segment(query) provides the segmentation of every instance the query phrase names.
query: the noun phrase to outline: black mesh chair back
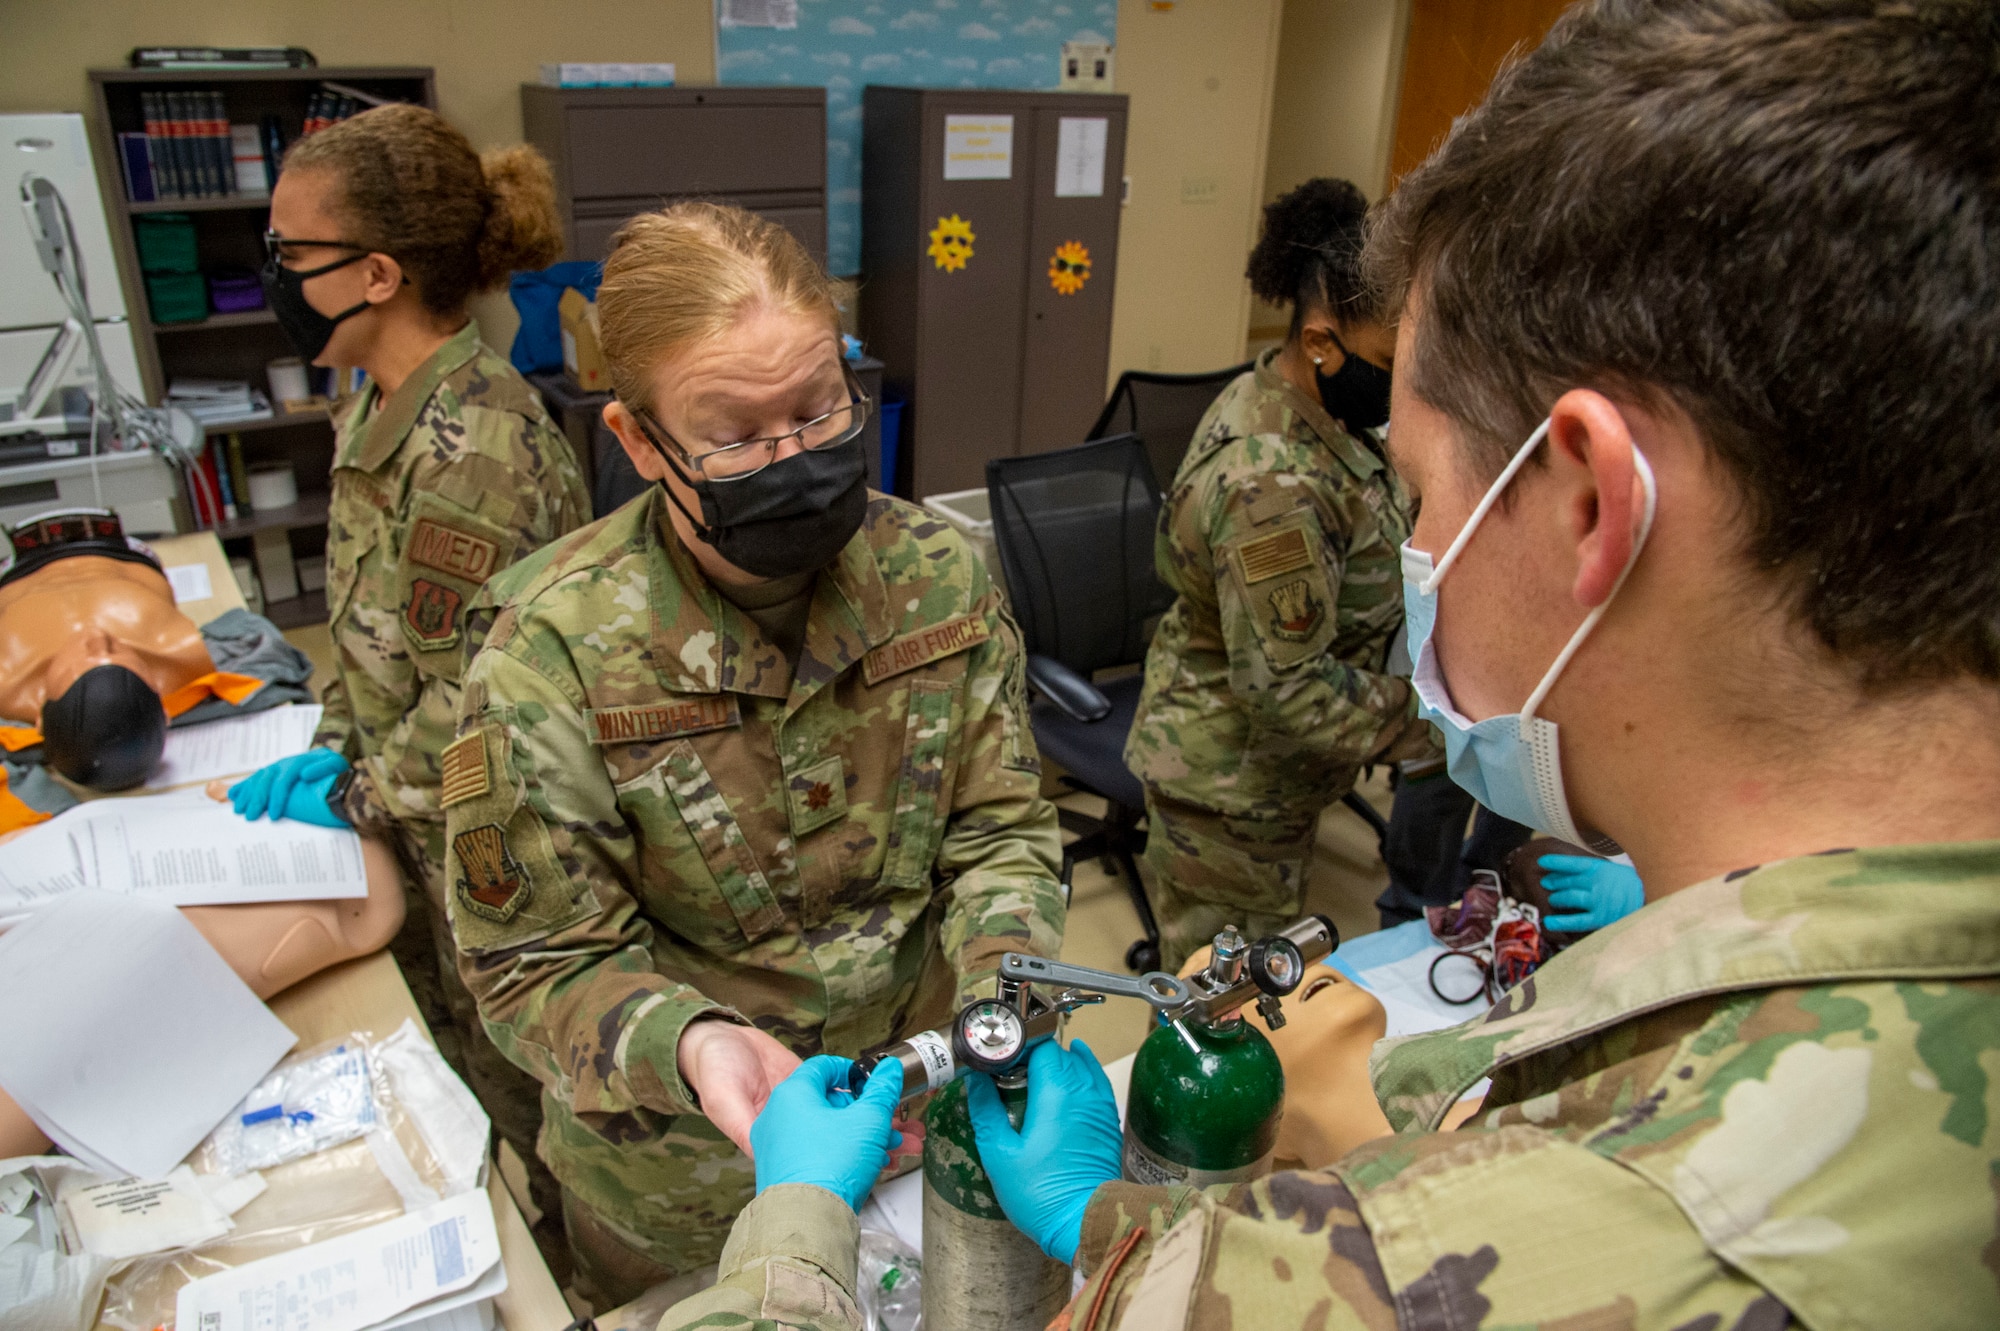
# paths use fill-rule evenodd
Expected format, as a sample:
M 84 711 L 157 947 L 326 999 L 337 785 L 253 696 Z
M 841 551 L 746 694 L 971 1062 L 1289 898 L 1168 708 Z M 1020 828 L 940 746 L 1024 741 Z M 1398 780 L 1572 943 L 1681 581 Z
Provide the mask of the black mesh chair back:
M 1023 631 L 1027 651 L 1057 660 L 1088 679 L 1094 671 L 1144 660 L 1147 621 L 1170 606 L 1173 597 L 1154 574 L 1154 544 L 1161 492 L 1141 439 L 1127 433 L 1054 452 L 988 461 L 987 478 L 995 539 L 1014 612 Z
M 1117 433 L 1132 433 L 1142 438 L 1156 478 L 1163 489 L 1171 486 L 1199 422 L 1222 388 L 1253 365 L 1253 361 L 1227 369 L 1197 374 L 1168 374 L 1129 370 L 1122 374 L 1088 438 L 1095 440 Z

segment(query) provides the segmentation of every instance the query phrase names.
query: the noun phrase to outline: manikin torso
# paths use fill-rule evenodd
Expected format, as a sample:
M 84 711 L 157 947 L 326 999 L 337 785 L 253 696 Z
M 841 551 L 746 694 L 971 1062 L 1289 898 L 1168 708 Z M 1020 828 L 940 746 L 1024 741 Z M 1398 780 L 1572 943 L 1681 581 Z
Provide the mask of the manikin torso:
M 32 726 L 40 723 L 43 704 L 62 695 L 83 672 L 104 664 L 122 665 L 140 676 L 162 697 L 215 670 L 200 629 L 177 609 L 166 577 L 150 565 L 96 555 L 78 555 L 59 559 L 0 588 L 0 717 Z

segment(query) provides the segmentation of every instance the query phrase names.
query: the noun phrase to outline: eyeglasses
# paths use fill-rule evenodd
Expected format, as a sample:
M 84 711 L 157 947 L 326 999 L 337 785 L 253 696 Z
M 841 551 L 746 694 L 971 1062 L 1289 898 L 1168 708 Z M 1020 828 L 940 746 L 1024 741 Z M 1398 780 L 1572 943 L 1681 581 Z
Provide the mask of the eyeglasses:
M 872 403 L 843 361 L 842 374 L 851 397 L 848 403 L 783 434 L 741 441 L 694 454 L 672 437 L 647 408 L 633 412 L 656 446 L 663 439 L 705 480 L 720 482 L 746 479 L 773 463 L 782 444 L 795 439 L 806 451 L 828 450 L 855 439 L 865 427 Z
M 330 248 L 367 253 L 369 247 L 350 242 L 295 239 L 284 237 L 274 230 L 267 228 L 263 234 L 264 243 L 268 258 L 275 263 L 299 260 L 302 256 L 296 251 L 313 248 Z

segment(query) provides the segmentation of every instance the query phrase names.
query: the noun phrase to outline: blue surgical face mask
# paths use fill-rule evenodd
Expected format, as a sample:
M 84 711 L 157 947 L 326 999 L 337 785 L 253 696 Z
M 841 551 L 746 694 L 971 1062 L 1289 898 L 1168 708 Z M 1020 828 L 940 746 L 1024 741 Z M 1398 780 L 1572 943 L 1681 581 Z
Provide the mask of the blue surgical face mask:
M 1454 707 L 1432 643 L 1438 586 L 1459 557 L 1482 521 L 1549 432 L 1546 419 L 1532 434 L 1487 491 L 1444 556 L 1433 565 L 1432 557 L 1405 542 L 1401 548 L 1407 635 L 1414 662 L 1413 680 L 1421 715 L 1438 727 L 1445 739 L 1448 775 L 1485 807 L 1502 816 L 1580 845 L 1588 845 L 1570 813 L 1563 784 L 1557 724 L 1535 715 L 1569 662 L 1603 617 L 1636 562 L 1649 535 L 1657 508 L 1657 487 L 1650 465 L 1635 446 L 1634 461 L 1645 495 L 1644 510 L 1628 561 L 1606 599 L 1592 609 L 1519 711 L 1472 722 Z

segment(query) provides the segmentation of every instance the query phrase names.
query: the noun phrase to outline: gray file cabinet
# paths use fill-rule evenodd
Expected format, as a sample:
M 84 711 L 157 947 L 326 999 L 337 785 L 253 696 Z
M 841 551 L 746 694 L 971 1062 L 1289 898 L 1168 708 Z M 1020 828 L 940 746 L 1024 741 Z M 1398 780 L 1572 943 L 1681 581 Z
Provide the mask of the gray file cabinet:
M 887 385 L 910 399 L 903 425 L 906 492 L 916 497 L 984 486 L 986 460 L 1081 444 L 1104 402 L 1115 276 L 1127 102 L 1125 96 L 1033 91 L 941 90 L 869 86 L 864 91 L 862 330 L 871 352 L 884 360 Z
M 570 259 L 602 260 L 615 231 L 629 216 L 680 200 L 702 198 L 735 204 L 779 222 L 793 232 L 822 264 L 826 257 L 826 118 L 824 89 L 799 87 L 568 89 L 521 85 L 525 137 L 548 157 L 554 169 Z

